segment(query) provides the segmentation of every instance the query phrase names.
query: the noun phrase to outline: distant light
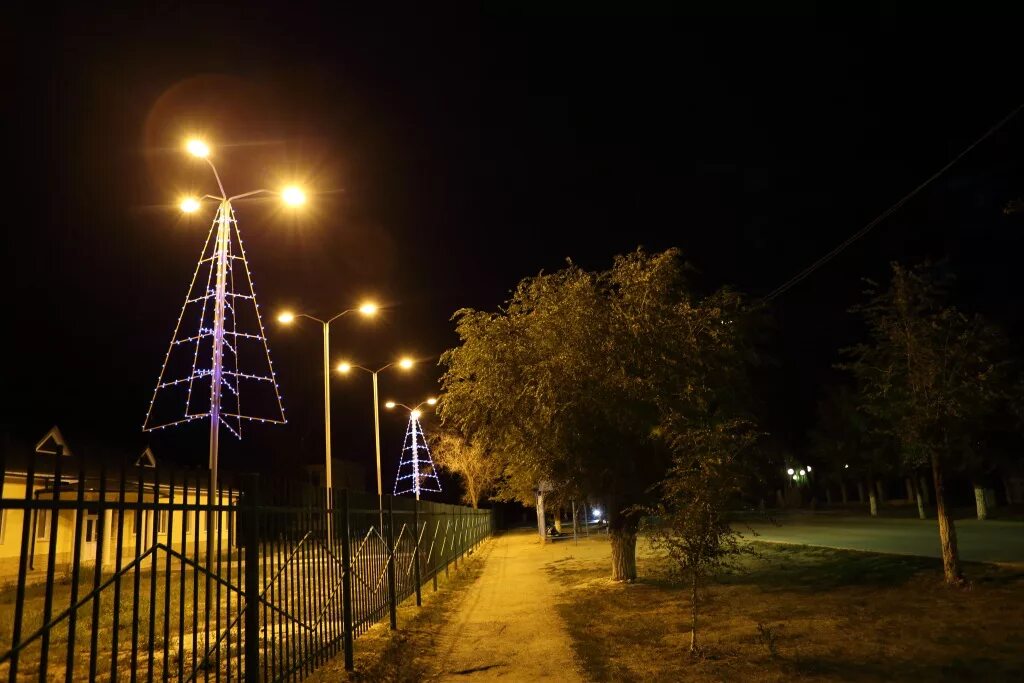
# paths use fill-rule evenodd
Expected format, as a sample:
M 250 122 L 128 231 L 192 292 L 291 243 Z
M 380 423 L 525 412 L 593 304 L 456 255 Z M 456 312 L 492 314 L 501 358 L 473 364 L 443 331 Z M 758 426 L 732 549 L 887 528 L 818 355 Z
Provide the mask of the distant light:
M 420 418 L 421 414 L 422 414 L 420 410 L 416 409 L 415 409 L 411 411 L 411 418 L 415 420 Z
M 788 475 L 793 475 L 795 471 L 791 468 L 790 468 L 786 470 Z
M 285 324 L 291 324 L 295 319 L 295 314 L 286 311 L 281 313 L 277 318 L 278 322 Z
M 281 195 L 285 203 L 291 206 L 300 206 L 306 202 L 306 194 L 299 188 L 295 186 L 290 186 L 283 189 Z
M 799 475 L 801 476 L 805 476 L 806 475 L 806 471 L 802 469 L 799 471 Z
M 812 470 L 811 466 L 807 466 L 806 469 L 808 472 L 812 471 Z
M 396 405 L 397 404 L 393 401 L 387 401 L 384 406 L 388 409 L 393 409 Z
M 208 157 L 210 153 L 210 149 L 208 145 L 200 139 L 193 138 L 186 141 L 186 150 L 195 157 L 204 158 Z
M 196 211 L 200 208 L 200 204 L 199 200 L 193 197 L 185 197 L 180 204 L 180 209 L 185 213 L 192 213 Z
M 436 404 L 437 403 L 437 399 L 433 397 L 429 398 L 428 398 L 426 402 L 427 404 L 432 406 Z
M 799 475 L 794 474 L 793 477 L 794 480 L 799 480 Z
M 601 514 L 601 509 L 596 507 L 592 509 L 592 514 L 593 518 L 597 519 L 600 518 Z
M 359 313 L 365 316 L 371 316 L 375 315 L 378 311 L 378 307 L 375 303 L 371 302 L 364 302 L 358 309 Z
M 848 469 L 850 465 L 846 464 L 844 465 L 844 469 Z
M 398 362 L 399 366 L 403 369 L 409 369 L 413 366 L 414 362 L 411 358 L 405 357 Z
M 338 364 L 336 369 L 342 373 L 348 373 L 352 367 L 350 363 L 346 362 L 342 362 Z

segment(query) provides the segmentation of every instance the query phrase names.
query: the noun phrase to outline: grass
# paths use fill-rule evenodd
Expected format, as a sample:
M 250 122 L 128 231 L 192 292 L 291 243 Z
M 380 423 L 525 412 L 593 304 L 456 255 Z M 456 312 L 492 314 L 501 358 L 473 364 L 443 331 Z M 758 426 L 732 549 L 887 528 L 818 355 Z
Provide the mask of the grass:
M 304 683 L 339 683 L 343 681 L 366 683 L 388 682 L 403 683 L 414 683 L 432 678 L 438 664 L 436 657 L 439 630 L 465 596 L 466 590 L 482 573 L 485 559 L 492 546 L 485 541 L 474 553 L 460 560 L 458 570 L 451 570 L 447 578 L 442 573 L 438 580 L 438 591 L 434 593 L 429 583 L 422 587 L 422 607 L 416 607 L 414 596 L 399 605 L 397 618 L 399 629 L 392 632 L 387 621 L 376 624 L 366 633 L 356 639 L 354 646 L 354 672 L 345 672 L 343 656 L 339 656 L 318 668 Z
M 547 566 L 550 573 L 564 587 L 558 607 L 587 680 L 642 681 L 865 681 L 888 680 L 939 681 L 1024 681 L 1024 570 L 977 564 L 964 566 L 972 587 L 966 591 L 947 588 L 942 584 L 941 563 L 934 559 L 762 543 L 754 543 L 759 555 L 743 560 L 743 571 L 720 577 L 703 594 L 698 635 L 702 656 L 689 657 L 689 591 L 670 582 L 664 561 L 642 543 L 637 546 L 640 581 L 629 586 L 608 581 L 607 557 L 587 556 Z

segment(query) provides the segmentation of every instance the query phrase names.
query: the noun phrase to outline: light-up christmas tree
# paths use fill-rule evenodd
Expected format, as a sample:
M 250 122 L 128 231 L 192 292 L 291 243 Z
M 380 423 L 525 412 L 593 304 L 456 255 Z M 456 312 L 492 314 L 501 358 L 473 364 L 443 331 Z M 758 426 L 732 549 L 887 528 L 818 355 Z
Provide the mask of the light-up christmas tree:
M 210 465 L 212 485 L 216 487 L 219 443 L 219 428 L 222 423 L 236 438 L 241 438 L 243 420 L 271 423 L 285 423 L 285 415 L 247 260 L 231 201 L 247 196 L 269 192 L 260 190 L 231 197 L 227 197 L 217 175 L 221 196 L 213 197 L 219 204 L 176 324 L 143 425 L 144 431 L 151 431 L 206 418 L 210 418 Z M 189 143 L 189 151 L 207 161 L 216 174 L 216 169 L 208 158 L 209 148 L 196 140 Z M 198 199 L 187 199 L 182 204 L 183 211 L 192 212 L 201 207 Z M 286 202 L 290 202 L 287 190 L 282 194 Z
M 413 491 L 419 501 L 421 492 L 438 492 L 442 490 L 421 425 L 418 418 L 418 411 L 413 411 L 409 420 L 394 488 L 394 495 L 402 495 Z

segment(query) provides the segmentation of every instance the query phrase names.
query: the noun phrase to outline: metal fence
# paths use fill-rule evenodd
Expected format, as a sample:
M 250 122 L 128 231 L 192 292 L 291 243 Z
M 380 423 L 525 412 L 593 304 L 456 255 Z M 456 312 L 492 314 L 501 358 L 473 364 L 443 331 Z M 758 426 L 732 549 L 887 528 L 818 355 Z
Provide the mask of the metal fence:
M 12 680 L 298 681 L 327 660 L 342 654 L 351 669 L 354 638 L 385 617 L 396 627 L 396 605 L 414 595 L 420 605 L 420 589 L 459 560 L 493 531 L 490 511 L 419 501 L 347 491 L 336 491 L 329 506 L 323 489 L 262 481 L 255 474 L 223 486 L 211 496 L 208 475 L 137 467 L 108 472 L 67 471 L 66 458 L 41 456 L 22 469 L 0 465 L 0 653 L 0 676 Z

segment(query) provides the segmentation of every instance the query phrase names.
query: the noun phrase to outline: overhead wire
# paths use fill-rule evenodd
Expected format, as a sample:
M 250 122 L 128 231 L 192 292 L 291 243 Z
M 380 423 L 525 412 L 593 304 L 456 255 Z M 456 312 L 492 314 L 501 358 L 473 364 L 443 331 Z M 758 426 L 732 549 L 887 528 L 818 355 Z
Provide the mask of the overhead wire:
M 990 137 L 1024 109 L 1024 103 L 1021 103 L 946 164 L 903 197 L 831 250 L 761 299 L 761 304 L 767 304 L 806 278 L 895 212 L 921 191 L 937 179 L 980 144 Z

